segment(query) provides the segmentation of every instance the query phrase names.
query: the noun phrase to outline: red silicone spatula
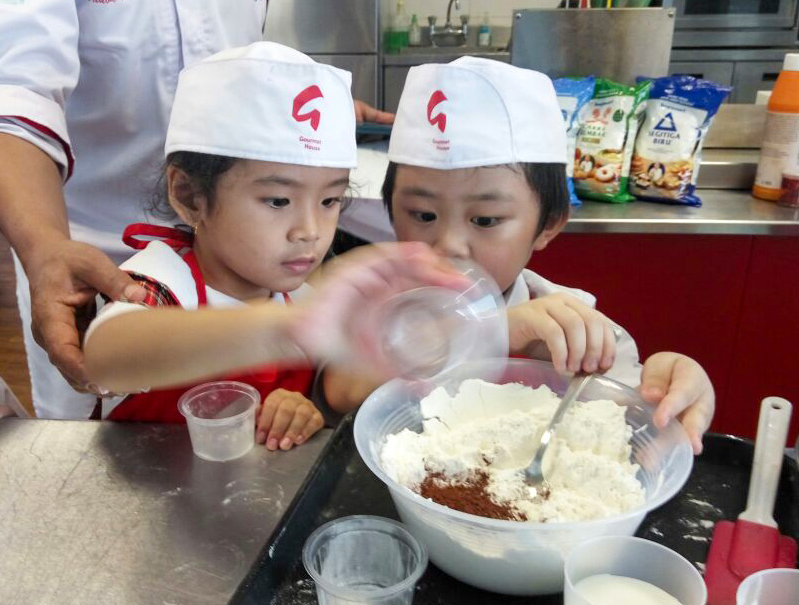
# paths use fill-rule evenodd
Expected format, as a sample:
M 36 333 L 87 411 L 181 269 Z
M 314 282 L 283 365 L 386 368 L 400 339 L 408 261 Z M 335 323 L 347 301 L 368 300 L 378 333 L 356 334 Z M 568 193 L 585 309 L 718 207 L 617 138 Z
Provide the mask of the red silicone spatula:
M 735 522 L 721 521 L 716 524 L 709 552 L 704 576 L 708 591 L 708 605 L 735 605 L 737 587 L 744 578 L 759 570 L 778 567 L 796 567 L 797 544 L 794 539 L 781 535 L 772 515 L 782 463 L 792 405 L 786 400 L 776 397 L 766 397 L 761 404 L 753 463 L 746 508 Z

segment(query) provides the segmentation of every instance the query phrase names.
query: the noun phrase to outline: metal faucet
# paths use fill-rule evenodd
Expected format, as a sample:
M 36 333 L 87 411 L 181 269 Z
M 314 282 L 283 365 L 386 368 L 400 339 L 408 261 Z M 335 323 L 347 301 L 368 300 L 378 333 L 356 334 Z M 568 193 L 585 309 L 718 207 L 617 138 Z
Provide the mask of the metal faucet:
M 451 18 L 451 11 L 453 3 L 454 3 L 457 10 L 460 11 L 461 7 L 460 6 L 460 0 L 449 0 L 447 11 L 445 27 L 450 28 L 452 27 Z
M 435 17 L 431 16 L 427 18 L 430 25 L 430 38 L 432 46 L 443 47 L 457 47 L 465 45 L 468 28 L 469 17 L 466 15 L 460 15 L 461 26 L 460 28 L 453 26 L 451 20 L 451 15 L 452 5 L 454 4 L 457 10 L 460 10 L 460 0 L 449 0 L 446 16 L 446 22 L 443 27 L 437 27 Z

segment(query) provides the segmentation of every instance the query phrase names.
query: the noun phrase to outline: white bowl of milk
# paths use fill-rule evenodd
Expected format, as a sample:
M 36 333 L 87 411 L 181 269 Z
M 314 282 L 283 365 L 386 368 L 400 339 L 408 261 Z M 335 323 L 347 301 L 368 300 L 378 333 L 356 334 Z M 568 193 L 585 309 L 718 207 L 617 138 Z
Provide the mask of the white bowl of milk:
M 605 536 L 586 541 L 573 548 L 566 559 L 564 569 L 564 605 L 706 605 L 707 591 L 702 577 L 693 565 L 682 556 L 664 546 L 641 538 L 622 536 Z

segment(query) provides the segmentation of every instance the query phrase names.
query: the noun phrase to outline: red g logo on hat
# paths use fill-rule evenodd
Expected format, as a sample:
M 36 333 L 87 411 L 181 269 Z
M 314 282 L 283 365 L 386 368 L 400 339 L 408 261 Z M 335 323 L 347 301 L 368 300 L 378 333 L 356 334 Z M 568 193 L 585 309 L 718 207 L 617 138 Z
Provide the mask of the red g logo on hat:
M 305 113 L 299 113 L 304 105 L 313 100 L 319 98 L 323 98 L 323 94 L 317 85 L 311 85 L 303 90 L 294 98 L 293 103 L 292 117 L 298 122 L 309 121 L 313 130 L 317 130 L 321 118 L 321 114 L 319 110 L 315 109 Z
M 438 104 L 448 99 L 441 90 L 436 90 L 431 95 L 427 105 L 427 117 L 430 124 L 438 127 L 439 130 L 443 133 L 446 127 L 446 113 L 440 112 L 435 116 L 431 115 L 434 109 Z

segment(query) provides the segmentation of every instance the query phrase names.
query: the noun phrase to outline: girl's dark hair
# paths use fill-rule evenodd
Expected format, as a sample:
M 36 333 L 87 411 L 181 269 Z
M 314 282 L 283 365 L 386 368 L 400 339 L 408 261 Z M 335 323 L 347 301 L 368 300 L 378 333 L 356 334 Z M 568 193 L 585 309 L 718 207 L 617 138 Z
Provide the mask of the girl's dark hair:
M 195 188 L 208 200 L 209 208 L 213 208 L 215 187 L 219 176 L 231 168 L 236 162 L 237 158 L 186 151 L 179 151 L 169 154 L 157 180 L 154 191 L 147 206 L 147 211 L 154 216 L 167 220 L 175 220 L 177 216 L 168 199 L 166 168 L 172 166 L 181 169 L 191 180 Z M 196 210 L 198 209 L 188 202 L 189 209 Z
M 521 163 L 513 165 L 503 165 L 503 167 L 522 172 L 530 189 L 539 195 L 541 210 L 536 233 L 540 234 L 543 230 L 556 224 L 569 215 L 570 207 L 570 199 L 567 184 L 564 164 L 556 163 Z M 382 196 L 386 209 L 393 221 L 392 210 L 392 202 L 398 164 L 390 161 L 382 188 Z

